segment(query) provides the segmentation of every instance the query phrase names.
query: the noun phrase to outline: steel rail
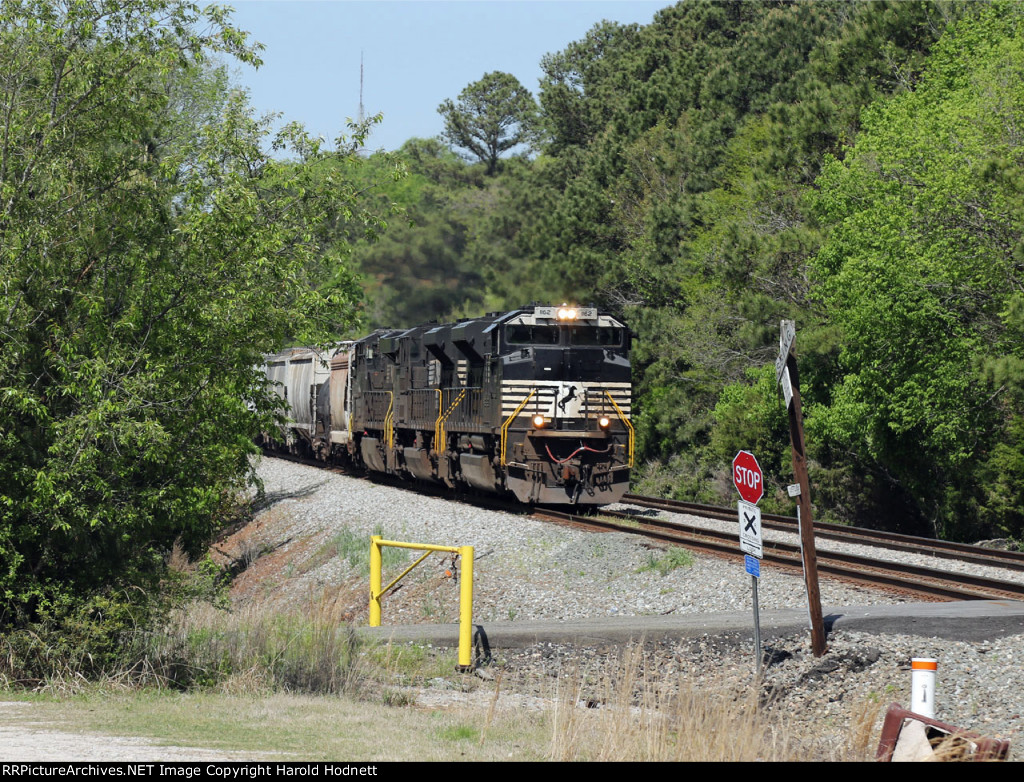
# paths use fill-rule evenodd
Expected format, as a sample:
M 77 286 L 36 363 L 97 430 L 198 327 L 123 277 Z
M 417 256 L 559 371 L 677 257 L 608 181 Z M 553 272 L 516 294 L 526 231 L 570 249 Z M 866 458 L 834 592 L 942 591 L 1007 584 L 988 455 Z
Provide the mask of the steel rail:
M 902 534 L 815 521 L 814 525 L 816 537 L 918 554 L 922 554 L 981 565 L 1024 571 L 1024 552 L 1018 552 L 984 548 L 974 545 L 913 536 Z M 726 508 L 682 501 L 670 500 L 626 494 L 621 502 L 672 512 L 685 513 L 728 521 L 736 519 L 736 508 Z M 762 527 L 794 533 L 797 522 L 795 517 L 762 513 Z
M 818 565 L 821 572 L 877 587 L 883 585 L 922 595 L 950 600 L 1004 598 L 1024 599 L 1024 585 L 980 577 L 826 551 L 818 551 Z M 624 532 L 679 545 L 694 547 L 735 558 L 740 558 L 737 535 L 656 519 L 648 519 L 605 510 L 600 513 L 607 518 L 590 517 L 544 509 L 536 512 L 538 516 L 584 528 Z M 798 546 L 779 542 L 764 541 L 764 561 L 790 568 L 798 572 L 802 569 Z M 621 518 L 629 523 L 623 524 L 607 517 Z M 975 588 L 966 588 L 960 584 L 966 584 Z

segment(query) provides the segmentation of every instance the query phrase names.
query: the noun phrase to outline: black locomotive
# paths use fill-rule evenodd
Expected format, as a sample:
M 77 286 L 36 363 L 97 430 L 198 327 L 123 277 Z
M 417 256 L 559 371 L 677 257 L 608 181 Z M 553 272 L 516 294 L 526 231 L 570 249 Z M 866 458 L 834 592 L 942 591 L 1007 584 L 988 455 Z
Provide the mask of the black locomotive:
M 360 340 L 336 346 L 328 356 L 304 349 L 288 350 L 269 358 L 264 370 L 290 409 L 285 441 L 292 451 L 307 451 L 324 460 L 348 460 L 376 472 L 490 492 L 510 492 L 525 503 L 608 505 L 627 492 L 634 451 L 634 433 L 631 421 L 630 333 L 623 323 L 593 308 L 535 306 L 449 324 L 430 323 L 403 330 L 379 330 Z

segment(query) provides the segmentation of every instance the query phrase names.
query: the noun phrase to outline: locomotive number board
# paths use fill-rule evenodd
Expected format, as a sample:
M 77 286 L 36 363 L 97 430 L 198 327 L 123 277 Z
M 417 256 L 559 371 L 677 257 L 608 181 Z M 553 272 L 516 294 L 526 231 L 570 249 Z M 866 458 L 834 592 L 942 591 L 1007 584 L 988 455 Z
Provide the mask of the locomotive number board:
M 534 308 L 534 317 L 556 319 L 558 316 L 558 307 L 538 306 Z M 577 314 L 576 319 L 584 320 L 597 318 L 597 308 L 575 308 Z

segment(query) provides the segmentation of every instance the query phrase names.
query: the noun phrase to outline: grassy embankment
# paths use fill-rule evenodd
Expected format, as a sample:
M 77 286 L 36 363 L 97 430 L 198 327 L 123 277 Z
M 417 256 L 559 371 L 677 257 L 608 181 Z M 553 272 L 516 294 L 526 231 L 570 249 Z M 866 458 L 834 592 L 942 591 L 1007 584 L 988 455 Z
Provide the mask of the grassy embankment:
M 516 694 L 515 671 L 494 660 L 492 681 L 456 672 L 455 651 L 371 643 L 343 620 L 338 605 L 314 600 L 294 609 L 253 605 L 228 611 L 224 599 L 211 601 L 210 574 L 179 557 L 173 564 L 190 594 L 206 593 L 206 600 L 189 599 L 168 613 L 157 630 L 132 629 L 124 635 L 124 652 L 119 668 L 86 681 L 73 657 L 35 648 L 32 679 L 18 673 L 16 646 L 6 639 L 0 642 L 0 697 L 31 702 L 30 707 L 0 711 L 0 725 L 18 725 L 31 707 L 31 720 L 65 731 L 145 737 L 162 744 L 230 751 L 252 759 L 351 760 L 666 760 L 707 761 L 860 759 L 870 757 L 877 718 L 877 703 L 852 706 L 845 741 L 836 746 L 835 726 L 823 726 L 820 735 L 797 735 L 782 711 L 761 708 L 754 682 L 696 682 L 679 678 L 653 679 L 645 675 L 638 648 L 627 651 L 612 670 L 572 670 L 542 686 L 533 681 L 529 700 Z M 362 571 L 367 546 L 338 537 L 326 543 L 324 555 L 346 559 Z M 673 550 L 645 565 L 660 572 L 689 565 L 685 552 Z
M 704 761 L 865 759 L 874 747 L 877 709 L 867 702 L 852 709 L 844 746 L 834 746 L 834 732 L 823 727 L 821 736 L 794 734 L 785 716 L 758 708 L 756 687 L 727 684 L 697 687 L 684 679 L 656 680 L 644 677 L 638 649 L 626 650 L 617 671 L 571 671 L 552 683 L 545 698 L 525 700 L 503 685 L 501 660 L 493 666 L 494 681 L 456 672 L 454 651 L 374 644 L 345 627 L 320 605 L 292 614 L 259 610 L 227 612 L 208 605 L 194 605 L 175 614 L 162 632 L 150 635 L 147 655 L 131 668 L 93 683 L 57 670 L 28 693 L 8 684 L 2 697 L 32 701 L 32 718 L 59 730 L 148 737 L 160 743 L 234 751 L 255 759 L 350 760 L 671 760 Z M 0 725 L 24 721 L 22 710 L 0 713 Z M 423 692 L 446 694 L 425 706 L 418 696 Z

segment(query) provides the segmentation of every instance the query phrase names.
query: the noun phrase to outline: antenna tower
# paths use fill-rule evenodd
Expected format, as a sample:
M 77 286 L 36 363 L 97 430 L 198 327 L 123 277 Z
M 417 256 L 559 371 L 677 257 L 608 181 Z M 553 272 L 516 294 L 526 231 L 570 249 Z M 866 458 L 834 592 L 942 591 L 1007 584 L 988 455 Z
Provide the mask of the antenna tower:
M 360 60 L 360 79 L 359 102 L 358 120 L 361 125 L 365 119 L 363 97 L 364 74 L 363 61 L 363 52 L 361 49 Z

